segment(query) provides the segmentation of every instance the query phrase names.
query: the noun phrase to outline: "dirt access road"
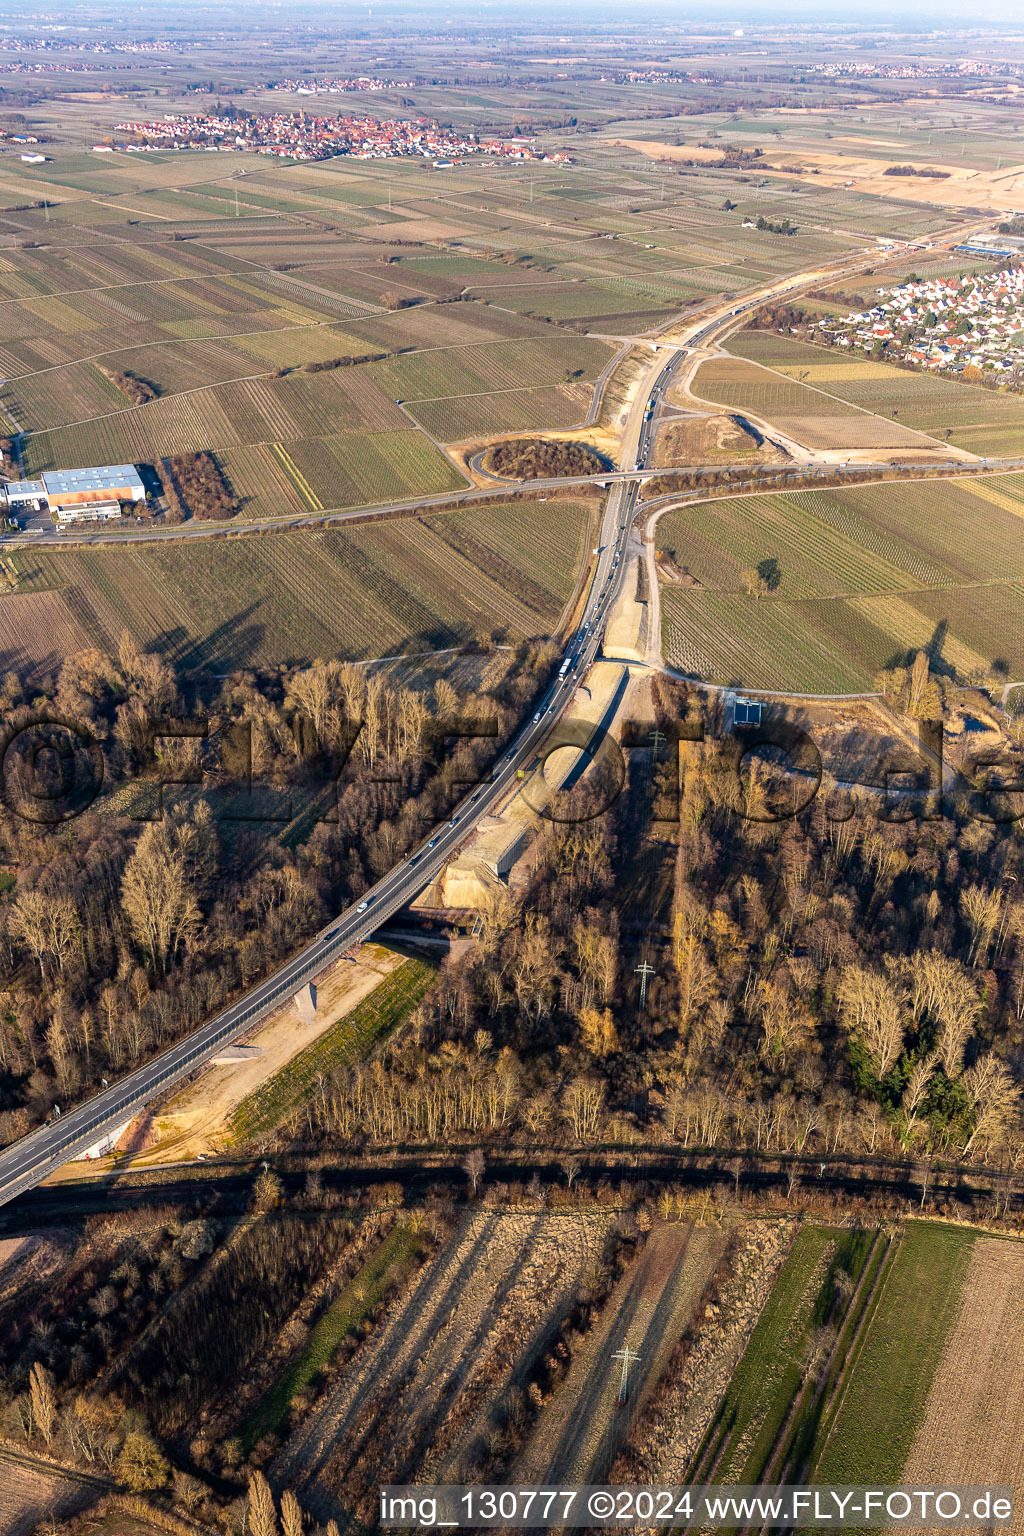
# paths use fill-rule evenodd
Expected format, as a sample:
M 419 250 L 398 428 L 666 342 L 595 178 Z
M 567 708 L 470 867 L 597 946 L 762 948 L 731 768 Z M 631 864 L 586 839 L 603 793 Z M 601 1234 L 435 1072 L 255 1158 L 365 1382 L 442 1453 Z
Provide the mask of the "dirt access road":
M 589 1339 L 575 1358 L 566 1381 L 545 1408 L 508 1481 L 546 1486 L 551 1478 L 576 1484 L 603 1480 L 636 1415 L 661 1376 L 726 1246 L 727 1232 L 722 1226 L 698 1227 L 683 1223 L 655 1227 L 639 1257 L 618 1283 Z M 618 1405 L 622 1363 L 613 1356 L 626 1345 L 640 1356 L 630 1369 L 628 1401 L 623 1407 Z

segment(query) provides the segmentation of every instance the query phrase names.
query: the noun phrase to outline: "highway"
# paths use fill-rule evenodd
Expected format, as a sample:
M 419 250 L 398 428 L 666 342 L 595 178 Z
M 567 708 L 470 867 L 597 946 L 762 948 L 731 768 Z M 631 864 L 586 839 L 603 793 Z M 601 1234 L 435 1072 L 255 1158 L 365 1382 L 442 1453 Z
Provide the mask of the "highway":
M 723 309 L 659 353 L 636 393 L 623 432 L 621 452 L 622 478 L 609 478 L 610 485 L 590 591 L 576 630 L 565 641 L 561 671 L 534 706 L 534 714 L 504 751 L 489 781 L 471 789 L 442 827 L 376 884 L 358 904 L 344 911 L 274 973 L 177 1044 L 73 1110 L 41 1126 L 0 1153 L 0 1206 L 39 1184 L 50 1172 L 126 1121 L 168 1087 L 181 1081 L 282 1005 L 333 960 L 368 937 L 428 885 L 473 830 L 517 782 L 517 770 L 531 763 L 555 724 L 570 705 L 579 682 L 598 652 L 609 613 L 629 565 L 625 558 L 638 496 L 638 480 L 650 458 L 657 404 L 688 350 L 772 295 L 787 292 L 821 274 L 809 277 L 785 279 L 742 304 Z

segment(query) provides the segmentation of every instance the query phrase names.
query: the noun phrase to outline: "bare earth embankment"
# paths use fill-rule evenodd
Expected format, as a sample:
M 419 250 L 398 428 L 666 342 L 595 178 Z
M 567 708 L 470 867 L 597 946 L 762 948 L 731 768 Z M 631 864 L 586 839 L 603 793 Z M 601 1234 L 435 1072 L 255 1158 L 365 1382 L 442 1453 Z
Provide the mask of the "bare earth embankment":
M 365 944 L 357 949 L 355 963 L 343 958 L 317 977 L 317 1011 L 312 1021 L 302 1018 L 294 999 L 248 1037 L 246 1043 L 259 1053 L 226 1065 L 211 1065 L 153 1116 L 147 1128 L 148 1146 L 132 1158 L 133 1166 L 150 1166 L 221 1151 L 230 1141 L 230 1118 L 240 1103 L 289 1062 L 299 1052 L 365 999 L 381 981 L 401 964 L 403 956 L 376 944 Z M 82 1177 L 82 1164 L 68 1164 L 67 1177 Z M 105 1169 L 110 1160 L 102 1159 L 95 1166 Z

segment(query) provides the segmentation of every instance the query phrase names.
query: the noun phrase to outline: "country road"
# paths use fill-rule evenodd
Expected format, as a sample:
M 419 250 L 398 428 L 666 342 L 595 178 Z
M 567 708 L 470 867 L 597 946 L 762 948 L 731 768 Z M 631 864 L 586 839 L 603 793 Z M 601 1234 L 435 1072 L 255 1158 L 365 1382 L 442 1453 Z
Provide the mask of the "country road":
M 722 304 L 718 312 L 688 327 L 679 323 L 675 345 L 657 352 L 632 401 L 621 438 L 621 474 L 608 476 L 609 489 L 591 585 L 575 631 L 565 638 L 561 671 L 534 705 L 534 713 L 493 768 L 491 779 L 468 792 L 439 833 L 418 847 L 365 894 L 364 900 L 337 916 L 284 965 L 172 1047 L 73 1110 L 42 1126 L 0 1152 L 0 1206 L 41 1182 L 53 1170 L 127 1120 L 158 1095 L 211 1060 L 223 1047 L 279 1008 L 329 964 L 370 935 L 428 885 L 484 816 L 488 815 L 516 783 L 517 770 L 529 763 L 570 708 L 579 683 L 598 654 L 607 620 L 631 562 L 625 558 L 633 530 L 639 479 L 648 474 L 656 407 L 687 350 L 720 333 L 761 302 L 823 277 L 820 269 L 809 275 L 787 277 L 740 303 Z M 829 276 L 847 276 L 868 264 L 864 257 Z

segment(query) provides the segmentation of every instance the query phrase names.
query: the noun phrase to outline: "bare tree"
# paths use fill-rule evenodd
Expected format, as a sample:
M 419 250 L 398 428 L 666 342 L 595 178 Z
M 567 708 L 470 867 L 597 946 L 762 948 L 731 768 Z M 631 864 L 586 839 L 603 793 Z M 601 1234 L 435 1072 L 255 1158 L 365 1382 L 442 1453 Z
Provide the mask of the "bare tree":
M 248 1529 L 251 1536 L 278 1536 L 278 1525 L 272 1492 L 263 1473 L 257 1470 L 253 1475 L 249 1485 L 248 1502 Z
M 1003 1140 L 1020 1107 L 1020 1093 L 1008 1069 L 990 1053 L 981 1056 L 963 1075 L 963 1083 L 974 1112 L 975 1120 L 974 1129 L 964 1149 L 968 1153 L 978 1138 L 990 1144 Z
M 157 972 L 162 973 L 181 945 L 199 926 L 200 914 L 177 829 L 171 822 L 163 821 L 147 825 L 124 872 L 121 889 L 122 901 L 136 940 L 149 956 Z
M 969 958 L 975 966 L 983 964 L 1000 915 L 1003 894 L 997 889 L 987 890 L 981 885 L 971 885 L 961 893 L 961 911 L 972 933 L 972 943 Z
M 578 1079 L 570 1085 L 565 1096 L 564 1107 L 575 1141 L 583 1143 L 593 1140 L 601 1121 L 605 1098 L 605 1084 L 591 1079 Z
M 294 1492 L 290 1488 L 282 1494 L 280 1509 L 283 1536 L 302 1536 L 303 1522 L 303 1516 L 300 1504 Z
M 176 1469 L 173 1474 L 173 1488 L 175 1501 L 190 1514 L 202 1501 L 208 1490 L 202 1481 L 194 1475 Z
M 33 1364 L 30 1374 L 30 1393 L 32 1410 L 35 1422 L 48 1446 L 52 1443 L 57 1416 L 57 1404 L 52 1374 L 38 1361 Z
M 472 1195 L 476 1197 L 485 1169 L 485 1159 L 483 1151 L 479 1148 L 475 1148 L 468 1152 L 462 1163 L 462 1168 L 470 1182 Z
M 863 1045 L 879 1078 L 884 1078 L 897 1059 L 902 1048 L 904 1028 L 904 999 L 897 983 L 866 966 L 852 965 L 844 971 L 839 984 L 838 997 L 843 1024 Z
M 63 973 L 72 954 L 80 942 L 81 927 L 74 902 L 69 896 L 53 896 L 41 890 L 27 890 L 14 903 L 11 914 L 13 931 L 24 941 L 39 965 L 41 979 L 46 980 L 45 960 L 49 959 L 57 973 Z
M 906 1117 L 906 1128 L 908 1137 L 914 1132 L 918 1121 L 918 1112 L 926 1099 L 934 1073 L 936 1063 L 934 1053 L 917 1061 L 912 1068 L 902 1097 L 901 1106 Z
M 303 709 L 312 723 L 319 742 L 324 742 L 330 709 L 338 691 L 338 674 L 340 670 L 338 663 L 332 662 L 327 664 L 315 664 L 311 669 L 294 674 L 289 683 L 289 693 Z

